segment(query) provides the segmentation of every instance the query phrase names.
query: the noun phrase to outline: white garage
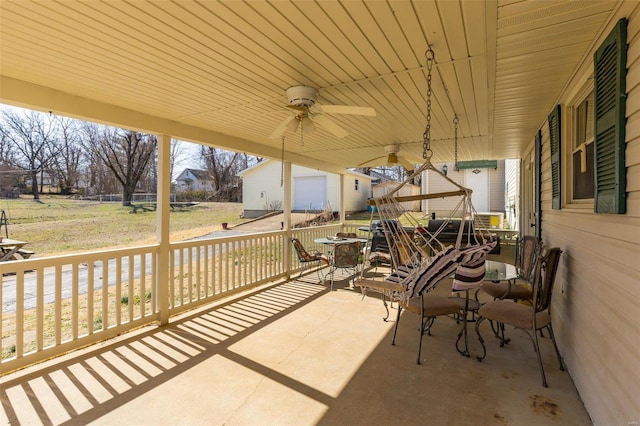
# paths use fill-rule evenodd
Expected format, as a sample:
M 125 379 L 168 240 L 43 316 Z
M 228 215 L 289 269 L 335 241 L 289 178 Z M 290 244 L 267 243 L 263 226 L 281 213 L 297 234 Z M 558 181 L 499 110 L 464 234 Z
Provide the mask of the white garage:
M 272 160 L 265 160 L 237 174 L 242 178 L 243 214 L 245 218 L 255 218 L 273 211 L 282 211 L 284 204 L 284 191 L 281 185 L 282 168 L 280 162 Z M 292 193 L 291 198 L 292 210 L 300 212 L 308 211 L 315 212 L 322 212 L 328 210 L 335 212 L 340 211 L 340 175 L 300 166 L 292 165 L 291 172 L 292 177 L 291 182 Z M 344 212 L 366 211 L 367 201 L 372 195 L 371 182 L 373 177 L 353 171 L 347 171 L 344 176 Z

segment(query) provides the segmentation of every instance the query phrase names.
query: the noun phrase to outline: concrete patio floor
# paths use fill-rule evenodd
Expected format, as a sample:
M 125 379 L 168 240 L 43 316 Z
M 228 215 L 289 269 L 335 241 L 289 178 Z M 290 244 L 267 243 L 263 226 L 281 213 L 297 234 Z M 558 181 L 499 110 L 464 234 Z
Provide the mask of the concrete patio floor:
M 328 293 L 328 287 L 318 282 L 314 271 L 298 280 L 263 288 L 256 292 L 201 309 L 173 319 L 166 327 L 149 327 L 0 378 L 0 424 L 209 425 L 373 425 L 418 424 L 441 425 L 463 424 L 486 425 L 584 425 L 592 423 L 567 372 L 560 371 L 549 338 L 541 339 L 542 353 L 549 388 L 543 388 L 532 343 L 523 332 L 507 329 L 512 342 L 501 349 L 486 323 L 481 325 L 489 353 L 483 363 L 474 360 L 481 350 L 471 324 L 470 347 L 472 358 L 462 357 L 454 347 L 460 325 L 446 317 L 437 319 L 432 335 L 423 339 L 422 365 L 416 365 L 419 319 L 413 313 L 403 313 L 395 346 L 390 346 L 394 322 L 383 322 L 384 306 L 376 295 L 362 297 L 359 291 L 350 289 L 347 277 L 336 283 L 337 290 Z M 442 282 L 435 292 L 448 295 L 450 283 Z

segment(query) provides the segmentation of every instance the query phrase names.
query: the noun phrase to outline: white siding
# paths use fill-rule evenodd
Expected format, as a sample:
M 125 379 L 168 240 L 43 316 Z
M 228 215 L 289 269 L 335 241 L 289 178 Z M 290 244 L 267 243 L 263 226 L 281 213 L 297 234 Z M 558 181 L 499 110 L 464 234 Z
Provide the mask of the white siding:
M 491 212 L 505 212 L 505 160 L 498 160 L 496 169 L 489 169 L 489 206 Z
M 520 179 L 519 181 L 520 166 L 520 160 L 505 160 L 505 204 L 506 214 L 505 218 L 509 223 L 510 228 L 513 229 L 517 228 L 518 220 L 520 213 L 517 209 L 520 200 L 519 193 Z
M 392 181 L 381 183 L 372 187 L 373 197 L 381 197 L 396 189 L 401 183 L 399 182 Z M 420 195 L 420 187 L 412 184 L 404 184 L 398 191 L 396 195 L 399 196 L 403 196 Z M 411 201 L 401 203 L 403 209 L 407 211 L 420 211 L 420 200 L 411 202 Z
M 557 276 L 552 309 L 553 323 L 562 355 L 575 384 L 595 424 L 618 425 L 637 424 L 640 418 L 640 273 L 640 11 L 636 3 L 626 1 L 618 13 L 611 21 L 596 44 L 596 48 L 626 10 L 629 18 L 628 34 L 627 115 L 626 138 L 627 192 L 627 213 L 623 215 L 596 214 L 590 209 L 565 208 L 552 211 L 551 204 L 549 133 L 546 119 L 542 127 L 543 140 L 542 163 L 542 236 L 547 246 L 558 246 L 564 250 Z M 584 80 L 575 78 L 559 101 L 564 107 Z M 588 73 L 588 69 L 583 69 L 575 74 L 580 77 Z M 583 68 L 592 66 L 592 60 L 587 59 Z
M 345 212 L 363 211 L 366 210 L 366 202 L 372 195 L 371 180 L 363 177 L 347 174 L 344 179 L 345 183 Z M 358 181 L 358 190 L 355 189 L 355 184 L 356 178 Z M 337 182 L 339 186 L 339 178 Z
M 450 217 L 450 212 L 455 209 L 459 202 L 461 197 L 449 197 L 447 198 L 427 200 L 423 201 L 423 210 L 427 216 L 435 212 L 436 217 Z M 425 172 L 422 179 L 423 193 L 428 194 L 450 191 L 458 189 L 437 174 L 432 172 Z M 461 185 L 464 185 L 464 170 L 456 172 L 453 168 L 453 164 L 449 163 L 447 177 Z M 440 170 L 443 164 L 433 164 Z
M 258 169 L 247 173 L 243 175 L 243 202 L 244 210 L 268 210 L 267 205 L 280 202 L 281 208 L 284 204 L 284 190 L 280 185 L 281 167 L 281 163 L 277 162 L 267 162 Z

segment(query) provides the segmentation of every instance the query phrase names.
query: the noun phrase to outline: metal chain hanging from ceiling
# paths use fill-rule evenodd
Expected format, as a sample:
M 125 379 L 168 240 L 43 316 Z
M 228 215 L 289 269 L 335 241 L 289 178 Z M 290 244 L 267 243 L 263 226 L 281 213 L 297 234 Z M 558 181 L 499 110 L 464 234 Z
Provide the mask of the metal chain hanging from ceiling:
M 435 61 L 435 55 L 433 50 L 430 48 L 425 52 L 427 69 L 428 69 L 427 80 L 427 114 L 426 119 L 427 123 L 423 137 L 423 159 L 430 159 L 433 154 L 431 147 L 431 105 L 432 85 L 431 87 L 432 71 L 433 65 Z
M 454 126 L 454 169 L 456 172 L 459 171 L 458 156 L 458 128 L 459 120 L 457 116 L 458 115 L 455 115 L 453 120 Z

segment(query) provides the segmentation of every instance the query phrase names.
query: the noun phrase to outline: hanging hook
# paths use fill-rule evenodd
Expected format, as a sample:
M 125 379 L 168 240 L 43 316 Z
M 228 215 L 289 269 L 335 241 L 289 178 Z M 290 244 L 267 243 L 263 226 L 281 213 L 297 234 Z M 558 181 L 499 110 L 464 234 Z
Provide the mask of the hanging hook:
M 435 60 L 435 54 L 431 47 L 429 46 L 425 53 L 425 56 L 427 60 L 427 64 Z

